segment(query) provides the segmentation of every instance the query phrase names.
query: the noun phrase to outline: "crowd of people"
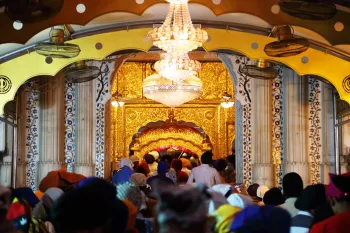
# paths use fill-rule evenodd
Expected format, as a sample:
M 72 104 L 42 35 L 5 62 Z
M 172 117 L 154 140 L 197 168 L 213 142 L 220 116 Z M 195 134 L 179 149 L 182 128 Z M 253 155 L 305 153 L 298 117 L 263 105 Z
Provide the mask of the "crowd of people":
M 6 233 L 145 233 L 249 233 L 341 233 L 350 232 L 350 173 L 339 175 L 330 174 L 330 184 L 316 184 L 305 187 L 302 179 L 296 172 L 288 173 L 283 178 L 282 187 L 270 188 L 262 184 L 252 184 L 247 187 L 243 184 L 234 183 L 234 165 L 231 158 L 213 161 L 211 152 L 206 152 L 200 157 L 175 158 L 167 155 L 148 154 L 141 160 L 133 155 L 120 161 L 117 170 L 113 172 L 111 181 L 94 177 L 80 178 L 73 182 L 67 182 L 67 186 L 53 187 L 46 189 L 43 193 L 39 191 L 35 193 L 29 188 L 20 188 L 12 189 L 0 185 L 0 233 Z

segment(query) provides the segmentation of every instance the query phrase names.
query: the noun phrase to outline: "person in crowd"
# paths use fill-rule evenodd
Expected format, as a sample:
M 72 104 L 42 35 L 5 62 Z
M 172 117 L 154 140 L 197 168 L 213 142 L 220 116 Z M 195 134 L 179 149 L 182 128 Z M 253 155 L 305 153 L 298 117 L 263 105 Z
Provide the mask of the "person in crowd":
M 252 198 L 254 203 L 257 204 L 263 201 L 262 200 L 262 199 L 257 196 L 257 191 L 260 185 L 256 183 L 255 183 L 251 185 L 247 188 L 247 191 L 248 195 Z
M 137 209 L 139 211 L 143 208 L 145 207 L 143 206 L 142 205 L 142 197 L 141 190 L 135 185 L 131 183 L 123 183 L 121 184 L 117 184 L 116 187 L 116 197 L 121 200 L 127 200 L 131 202 Z
M 272 206 L 258 206 L 256 205 L 247 207 L 239 212 L 237 214 L 234 219 L 230 228 L 230 232 L 241 233 L 289 233 L 291 221 L 291 218 L 288 212 L 284 209 Z
M 263 198 L 263 201 L 265 205 L 280 206 L 278 205 L 284 204 L 285 200 L 285 199 L 280 189 L 275 187 L 271 189 L 266 192 Z
M 168 167 L 166 163 L 167 162 L 161 161 L 158 164 L 157 172 L 156 172 L 154 176 L 148 178 L 147 183 L 148 184 L 149 184 L 155 179 L 160 179 L 167 180 L 172 183 L 174 184 L 174 182 L 173 180 L 169 178 L 168 173 Z
M 45 222 L 45 225 L 49 232 L 50 233 L 55 233 L 55 231 L 53 226 L 51 222 L 51 210 L 54 204 L 63 193 L 62 189 L 56 188 L 49 188 L 44 194 L 42 198 L 38 204 L 37 204 L 33 210 L 33 216 Z
M 230 228 L 236 214 L 240 211 L 241 211 L 241 208 L 232 206 L 227 204 L 225 204 L 221 206 L 213 213 L 210 216 L 215 218 L 215 223 L 214 227 L 212 227 L 214 233 L 226 233 L 230 232 Z
M 335 215 L 325 220 L 314 225 L 311 229 L 310 233 L 348 233 L 350 229 L 350 172 L 340 175 L 330 174 L 330 182 L 327 188 L 326 194 L 333 210 Z
M 326 191 L 324 184 L 317 184 L 315 185 L 311 185 L 306 187 L 298 198 L 295 203 L 295 207 L 299 210 L 298 214 L 294 217 L 292 219 L 291 229 L 290 233 L 308 233 L 313 223 L 313 216 L 317 208 L 327 202 Z
M 246 195 L 236 193 L 232 193 L 232 194 L 228 196 L 227 200 L 230 205 L 236 207 L 243 209 L 249 206 L 253 205 L 253 201 L 252 198 Z
M 101 181 L 97 186 L 93 181 L 90 185 L 89 183 L 65 193 L 56 202 L 52 210 L 52 222 L 57 233 L 107 233 L 125 232 L 128 220 L 128 208 L 122 201 L 116 198 L 116 189 L 111 183 L 110 185 L 106 180 L 104 185 Z
M 175 170 L 177 178 L 177 184 L 179 184 L 179 185 L 187 183 L 188 177 L 187 172 L 186 174 L 183 170 L 182 172 L 182 161 L 179 159 L 174 159 L 172 162 L 171 167 Z
M 222 159 L 220 159 L 215 162 L 214 167 L 218 172 L 220 176 L 221 182 L 222 183 L 227 183 L 225 179 L 225 169 L 227 168 L 227 164 L 226 160 Z
M 12 222 L 12 221 L 7 220 L 7 218 L 6 217 L 11 204 L 11 190 L 8 188 L 4 186 L 0 185 L 0 232 L 3 233 L 21 233 L 21 231 L 17 230 L 14 226 Z
M 135 227 L 136 220 L 136 216 L 138 212 L 137 208 L 129 201 L 127 200 L 123 200 L 123 203 L 127 206 L 128 210 L 128 220 L 126 229 L 125 233 L 138 233 L 138 231 Z
M 200 160 L 198 156 L 198 155 L 195 154 L 191 156 L 190 159 L 192 166 L 195 167 L 200 165 Z M 193 166 L 193 163 L 197 164 L 195 165 L 197 166 Z
M 220 184 L 221 182 L 220 176 L 218 172 L 217 172 L 215 168 L 210 167 L 210 164 L 212 164 L 212 156 L 213 156 L 211 152 L 207 151 L 208 152 L 204 152 L 201 158 L 201 160 L 202 164 L 192 170 L 189 176 L 188 182 L 186 183 L 194 183 L 208 185 L 206 186 L 211 187 L 216 184 Z
M 154 172 L 158 171 L 157 170 L 158 164 L 156 161 L 155 157 L 151 154 L 148 154 L 144 156 L 144 159 L 148 166 L 150 171 L 149 175 L 152 176 Z
M 204 192 L 195 186 L 189 185 L 180 186 L 176 187 L 175 185 L 156 185 L 154 186 L 158 201 L 157 208 L 157 214 L 156 218 L 157 228 L 156 232 L 163 233 L 202 233 L 207 231 L 207 217 L 208 211 L 206 205 L 202 205 L 207 201 L 209 197 L 203 193 Z
M 136 173 L 141 173 L 145 175 L 147 178 L 150 172 L 149 168 L 146 162 L 144 161 L 142 161 L 139 166 L 136 170 Z
M 302 179 L 299 174 L 295 173 L 296 172 L 292 172 L 287 174 L 283 177 L 282 184 L 284 195 L 286 199 L 285 203 L 279 206 L 282 208 L 288 211 L 292 217 L 296 216 L 299 211 L 295 206 L 295 203 L 297 199 L 300 195 L 303 190 L 303 183 Z
M 190 161 L 189 160 L 185 158 L 182 158 L 180 159 L 182 163 L 182 171 L 186 173 L 188 175 L 190 175 L 191 171 L 188 167 L 190 165 Z
M 217 184 L 211 187 L 211 188 L 213 191 L 221 193 L 226 198 L 228 198 L 233 192 L 233 187 L 231 185 L 223 183 L 224 184 Z
M 266 192 L 270 190 L 269 189 L 266 185 L 260 185 L 257 190 L 257 197 L 258 197 L 260 201 L 256 204 L 260 205 L 264 205 L 263 199 Z
M 115 184 L 119 184 L 122 183 L 129 182 L 130 178 L 131 175 L 134 174 L 133 168 L 134 164 L 133 163 L 129 158 L 124 158 L 119 162 L 118 166 L 119 170 L 113 174 L 112 182 Z
M 39 200 L 35 194 L 32 190 L 31 188 L 27 187 L 20 187 L 22 188 L 17 188 L 14 190 L 14 194 L 15 196 L 24 200 L 29 204 L 31 208 L 34 208 L 39 202 Z
M 131 156 L 130 157 L 131 162 L 133 162 L 133 170 L 136 172 L 139 166 L 139 158 L 137 156 L 133 155 Z

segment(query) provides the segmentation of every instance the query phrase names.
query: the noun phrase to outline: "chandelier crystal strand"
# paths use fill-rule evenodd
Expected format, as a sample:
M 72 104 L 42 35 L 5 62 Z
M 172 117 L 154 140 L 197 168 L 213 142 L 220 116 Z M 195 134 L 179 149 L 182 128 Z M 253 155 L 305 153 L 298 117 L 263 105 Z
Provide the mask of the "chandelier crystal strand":
M 190 59 L 187 53 L 179 56 L 166 53 L 163 58 L 155 63 L 155 70 L 162 76 L 168 79 L 179 83 L 185 80 L 189 77 L 197 77 L 199 72 L 201 68 L 201 64 L 197 61 L 193 60 Z
M 203 92 L 202 83 L 200 79 L 196 77 L 190 77 L 181 83 L 176 83 L 159 75 L 160 74 L 156 74 L 148 77 L 144 80 L 143 85 L 143 92 L 146 97 L 170 107 L 177 107 L 185 103 L 200 97 Z
M 170 1 L 168 14 L 164 22 L 161 27 L 155 28 L 149 32 L 149 35 L 152 39 L 154 45 L 165 51 L 169 53 L 176 54 L 183 54 L 191 51 L 201 46 L 208 38 L 207 32 L 199 28 L 195 29 L 192 23 L 188 7 L 188 0 L 168 0 L 169 3 Z

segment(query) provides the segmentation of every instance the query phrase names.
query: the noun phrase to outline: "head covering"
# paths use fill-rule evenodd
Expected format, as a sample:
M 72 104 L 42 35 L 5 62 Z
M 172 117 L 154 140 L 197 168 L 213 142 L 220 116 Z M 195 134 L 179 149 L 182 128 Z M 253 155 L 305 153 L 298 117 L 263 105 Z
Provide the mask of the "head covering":
M 263 198 L 265 194 L 269 189 L 268 187 L 264 185 L 260 185 L 257 190 L 257 197 L 262 198 Z
M 142 161 L 139 166 L 140 167 L 144 169 L 146 173 L 146 175 L 147 177 L 150 172 L 150 170 L 148 164 L 144 161 Z
M 25 200 L 31 207 L 34 207 L 39 201 L 39 200 L 32 190 L 31 188 L 27 187 L 23 187 L 21 188 L 17 188 L 14 190 L 14 194 L 18 197 Z
M 153 156 L 155 160 L 158 160 L 159 158 L 159 152 L 157 151 L 152 151 L 147 154 L 149 154 Z
M 117 184 L 116 189 L 117 192 L 116 196 L 121 200 L 127 200 L 131 202 L 138 210 L 141 208 L 142 200 L 141 191 L 136 185 L 129 183 L 125 183 L 121 184 Z
M 233 206 L 238 207 L 242 209 L 247 208 L 245 207 L 249 206 L 253 205 L 253 200 L 248 196 L 242 194 L 232 193 L 227 199 L 228 203 Z
M 42 220 L 46 221 L 50 214 L 49 210 L 50 211 L 54 204 L 59 198 L 59 197 L 63 195 L 64 192 L 61 189 L 57 188 L 49 188 L 44 194 L 42 198 L 38 204 L 37 204 L 33 210 L 33 216 Z
M 300 210 L 305 211 L 315 210 L 318 207 L 326 203 L 327 199 L 325 186 L 322 184 L 317 184 L 315 185 L 311 185 L 306 187 L 303 191 L 300 196 L 295 203 L 295 207 Z
M 181 171 L 182 167 L 182 161 L 179 159 L 174 159 L 172 162 L 171 167 L 175 169 L 176 172 Z
M 282 205 L 284 202 L 285 204 L 285 199 L 280 189 L 276 188 L 271 188 L 273 189 L 268 190 L 265 194 L 263 198 L 263 201 L 265 205 L 271 205 L 275 206 Z
M 36 197 L 40 200 L 41 200 L 43 195 L 45 194 L 39 190 L 35 192 Z
M 29 232 L 30 222 L 31 217 L 30 214 L 30 207 L 28 203 L 22 199 L 20 198 L 15 197 L 12 202 L 7 212 L 6 219 L 12 222 L 15 228 L 23 232 Z
M 128 158 L 123 158 L 118 164 L 118 168 L 120 169 L 126 166 L 132 169 L 134 165 L 132 161 Z
M 128 210 L 128 221 L 127 225 L 126 230 L 127 233 L 137 233 L 139 232 L 135 229 L 136 217 L 136 216 L 138 212 L 137 208 L 129 201 L 127 200 L 123 200 L 123 203 L 127 206 Z
M 294 197 L 299 197 L 301 193 L 303 190 L 303 181 L 300 175 L 294 172 L 290 172 L 283 177 L 283 179 L 282 183 L 284 196 L 287 198 Z
M 211 189 L 216 192 L 218 192 L 225 196 L 226 197 L 228 197 L 232 192 L 232 186 L 228 184 L 218 184 L 213 186 L 212 185 Z
M 133 155 L 132 156 L 131 155 L 129 159 L 134 163 L 135 162 L 139 162 L 139 158 L 137 156 Z
M 241 211 L 236 215 L 230 228 L 231 232 L 248 233 L 290 233 L 291 218 L 288 212 L 282 208 L 270 206 L 249 206 Z
M 192 167 L 194 168 L 198 166 L 196 162 L 192 161 L 194 162 L 191 162 Z
M 166 177 L 167 169 L 167 163 L 163 161 L 160 161 L 158 164 L 158 169 L 157 167 L 158 175 L 158 176 L 165 177 Z
M 179 184 L 183 184 L 187 182 L 188 181 L 188 177 L 187 173 L 180 170 L 180 171 L 177 172 L 177 183 Z
M 49 172 L 41 181 L 39 186 L 39 190 L 43 192 L 50 188 L 55 187 L 61 188 L 64 191 L 71 187 L 73 185 L 86 178 L 85 176 L 75 173 L 66 172 L 68 171 L 65 169 L 59 169 L 61 170 L 53 171 Z
M 208 204 L 208 214 L 210 214 L 214 212 L 221 206 L 225 204 L 228 204 L 227 200 L 225 196 L 218 192 L 216 192 L 210 189 L 205 190 L 207 191 L 210 196 L 210 198 Z
M 235 215 L 240 211 L 241 211 L 241 208 L 235 207 L 232 206 L 228 204 L 223 204 L 225 205 L 220 206 L 215 212 L 210 215 L 213 217 L 215 217 L 216 221 L 215 228 L 215 233 L 225 233 L 230 232 L 230 227 L 234 218 Z
M 190 164 L 190 161 L 188 159 L 184 158 L 180 158 L 180 159 L 182 163 L 182 167 L 185 168 Z
M 141 173 L 135 173 L 130 176 L 130 183 L 131 183 L 137 186 L 146 186 L 147 184 L 147 179 L 145 175 Z
M 127 224 L 128 209 L 123 202 L 116 198 L 116 190 L 113 185 L 106 181 L 104 185 L 100 184 L 98 185 L 92 184 L 77 188 L 65 193 L 55 204 L 52 211 L 52 222 L 57 233 L 70 232 L 75 232 L 95 229 L 101 227 L 105 228 L 105 232 L 124 232 L 126 228 Z
M 326 192 L 328 197 L 340 198 L 344 198 L 346 196 L 350 195 L 349 190 L 345 188 L 348 187 L 349 187 L 350 172 L 348 172 L 346 173 L 341 175 L 329 174 L 330 180 L 330 182 L 327 188 L 327 192 Z

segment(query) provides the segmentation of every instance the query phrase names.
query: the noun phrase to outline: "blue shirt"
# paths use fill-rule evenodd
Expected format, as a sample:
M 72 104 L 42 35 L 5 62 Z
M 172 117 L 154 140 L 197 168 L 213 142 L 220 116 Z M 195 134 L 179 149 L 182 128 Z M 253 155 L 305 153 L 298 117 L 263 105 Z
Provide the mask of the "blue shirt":
M 113 175 L 112 181 L 114 184 L 118 184 L 123 183 L 130 182 L 130 176 L 135 173 L 130 167 L 124 166 L 124 167 Z

